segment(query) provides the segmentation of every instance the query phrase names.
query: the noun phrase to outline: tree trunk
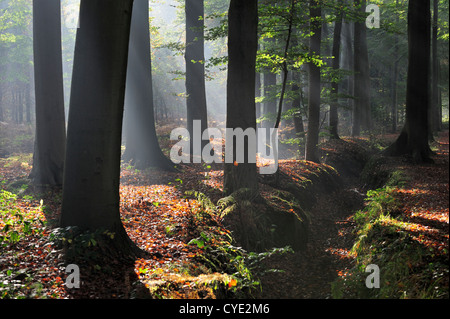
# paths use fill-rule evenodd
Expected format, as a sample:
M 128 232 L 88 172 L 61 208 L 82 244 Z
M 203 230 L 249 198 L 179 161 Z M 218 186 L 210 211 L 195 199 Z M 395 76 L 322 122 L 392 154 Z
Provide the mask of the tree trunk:
M 309 161 L 320 163 L 318 151 L 320 117 L 320 95 L 321 91 L 320 78 L 320 68 L 315 63 L 311 62 L 309 64 L 309 92 L 308 96 L 309 100 L 308 105 L 308 128 L 306 142 L 305 159 Z M 310 0 L 310 16 L 313 21 L 311 23 L 311 30 L 314 34 L 311 36 L 310 43 L 310 56 L 320 56 L 321 32 L 321 10 L 320 3 L 316 0 Z
M 60 4 L 60 0 L 33 0 L 33 38 L 35 81 L 36 121 L 35 148 L 33 158 L 33 167 L 30 176 L 34 184 L 56 186 L 61 186 L 63 182 L 63 173 L 66 137 L 65 124 L 62 62 Z
M 127 235 L 121 221 L 119 207 L 120 199 L 119 194 L 121 139 L 130 27 L 132 11 L 133 0 L 117 0 L 113 1 L 95 0 L 82 0 L 80 8 L 80 27 L 77 33 L 71 94 L 67 143 L 66 163 L 65 167 L 61 221 L 62 227 L 75 226 L 87 230 L 105 229 L 115 233 L 114 239 L 121 251 L 127 253 L 131 252 L 131 247 L 136 248 Z
M 438 28 L 438 0 L 433 0 L 433 13 L 432 36 L 432 57 L 431 59 L 432 63 L 431 92 L 431 104 L 429 110 L 429 119 L 430 127 L 429 134 L 432 141 L 433 138 L 433 134 L 440 130 L 440 115 L 438 103 L 439 103 L 439 89 L 438 85 L 439 81 L 439 66 L 437 42 Z
M 129 53 L 128 60 L 126 89 L 125 96 L 125 115 L 126 149 L 124 155 L 124 160 L 133 162 L 137 168 L 158 167 L 169 171 L 174 170 L 174 165 L 162 152 L 157 138 L 155 125 L 151 57 L 149 25 L 149 5 L 147 0 L 134 0 L 133 11 L 130 33 Z
M 341 67 L 346 70 L 351 71 L 353 70 L 354 51 L 353 48 L 353 33 L 352 22 L 348 21 L 344 19 L 342 27 L 342 56 Z M 345 110 L 347 116 L 351 119 L 354 106 L 353 92 L 354 86 L 354 75 L 348 75 L 342 83 L 341 88 L 341 92 L 345 93 L 348 97 L 344 99 L 347 103 Z M 347 125 L 351 128 L 352 124 Z
M 277 82 L 276 75 L 277 74 L 271 73 L 269 69 L 268 71 L 263 74 L 264 84 L 264 93 L 265 99 L 267 99 L 264 103 L 264 116 L 270 115 L 275 116 L 277 109 L 277 102 L 275 97 L 275 91 Z M 262 127 L 269 128 L 273 127 L 274 122 L 266 119 L 263 123 Z
M 229 57 L 227 87 L 227 128 L 242 128 L 244 131 L 248 128 L 256 130 L 255 101 L 255 85 L 257 42 L 258 8 L 257 0 L 231 0 L 229 11 L 228 51 Z M 224 174 L 224 190 L 225 194 L 230 194 L 242 188 L 247 188 L 253 193 L 257 193 L 258 187 L 256 163 L 250 163 L 247 154 L 249 146 L 248 141 L 244 144 L 244 149 L 240 150 L 236 150 L 236 143 L 233 143 L 233 148 L 229 151 L 233 151 L 233 158 L 236 158 L 236 152 L 240 152 L 244 151 L 246 155 L 244 163 L 225 163 Z M 225 143 L 229 145 L 231 142 L 228 138 Z
M 265 101 L 263 107 L 263 116 L 271 115 L 275 116 L 277 109 L 276 87 L 277 83 L 277 75 L 271 72 L 271 68 L 269 68 L 264 71 L 263 76 L 263 87 L 264 97 Z M 266 38 L 264 42 L 266 49 L 274 46 L 277 40 L 273 38 Z M 273 128 L 275 122 L 270 120 L 264 120 L 261 126 L 265 128 Z
M 191 151 L 197 156 L 201 154 L 201 150 L 194 150 L 192 145 L 200 145 L 205 146 L 208 142 L 203 140 L 199 143 L 193 143 L 194 134 L 193 125 L 194 120 L 201 120 L 201 130 L 202 134 L 208 127 L 207 116 L 207 107 L 205 85 L 205 67 L 204 44 L 204 0 L 185 0 L 186 27 L 186 49 L 185 53 L 186 71 L 186 90 L 187 98 L 186 102 L 187 110 L 187 128 L 190 134 Z
M 408 66 L 406 101 L 406 119 L 405 124 L 399 137 L 391 146 L 386 149 L 385 154 L 393 156 L 400 155 L 408 155 L 412 156 L 414 161 L 418 163 L 430 161 L 431 151 L 428 142 L 428 130 L 429 84 L 430 46 L 430 26 L 431 22 L 430 5 L 430 0 L 425 0 L 421 1 L 410 1 L 408 7 L 408 51 L 409 53 Z
M 330 113 L 329 117 L 330 137 L 332 139 L 339 139 L 338 128 L 339 121 L 338 114 L 338 101 L 339 85 L 338 81 L 332 81 L 332 94 L 334 95 L 330 104 Z M 333 70 L 337 73 L 340 67 L 340 50 L 342 23 L 342 14 L 339 14 L 338 19 L 335 23 L 334 33 L 333 38 L 333 43 L 332 54 L 333 58 L 332 65 Z
M 354 95 L 355 97 L 353 119 L 352 136 L 359 136 L 361 132 L 361 129 L 366 130 L 370 130 L 371 125 L 370 106 L 370 80 L 368 55 L 366 33 L 365 21 L 356 21 L 354 24 L 354 68 L 355 75 L 354 76 Z M 361 12 L 365 12 L 366 0 L 355 0 L 355 4 Z
M 393 60 L 394 58 L 391 77 L 391 121 L 392 119 L 391 129 L 393 134 L 397 131 L 398 115 L 397 105 L 398 103 L 397 85 L 398 77 L 398 62 L 399 58 L 398 47 L 399 43 L 397 34 L 394 34 L 394 53 Z M 398 6 L 398 0 L 396 0 L 396 6 Z M 396 17 L 396 21 L 398 24 L 398 17 Z

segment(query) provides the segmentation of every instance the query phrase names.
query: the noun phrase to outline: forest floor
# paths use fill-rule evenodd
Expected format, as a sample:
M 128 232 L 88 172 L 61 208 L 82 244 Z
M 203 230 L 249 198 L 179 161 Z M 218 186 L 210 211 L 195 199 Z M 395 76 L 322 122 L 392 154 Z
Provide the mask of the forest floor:
M 395 232 L 409 231 L 410 238 L 427 251 L 420 256 L 420 261 L 406 266 L 407 270 L 404 278 L 394 273 L 396 282 L 383 282 L 394 287 L 388 295 L 375 295 L 379 298 L 448 298 L 449 224 L 449 140 L 448 130 L 441 133 L 434 144 L 434 163 L 417 165 L 404 157 L 390 158 L 383 163 L 383 168 L 377 167 L 378 172 L 395 172 L 401 175 L 399 184 L 390 191 L 395 202 L 394 212 L 390 212 L 401 224 Z M 272 258 L 269 263 L 269 267 L 285 270 L 263 278 L 263 287 L 271 287 L 262 291 L 261 298 L 279 298 L 283 299 L 298 298 L 309 298 L 326 299 L 336 297 L 332 290 L 333 283 L 347 280 L 359 263 L 358 252 L 354 247 L 361 232 L 355 221 L 355 214 L 368 205 L 366 193 L 369 189 L 383 186 L 377 181 L 358 178 L 346 179 L 346 186 L 330 194 L 321 194 L 311 212 L 313 217 L 310 240 L 306 250 L 295 254 Z M 371 290 L 365 287 L 365 278 L 370 274 L 362 270 L 363 275 L 353 277 L 359 287 L 353 290 Z M 373 295 L 353 291 L 346 295 L 339 294 L 340 298 L 373 298 Z M 389 241 L 390 232 L 380 234 L 380 240 Z M 386 145 L 393 140 L 391 136 L 380 143 Z M 440 268 L 429 272 L 422 269 L 428 267 Z M 382 254 L 384 246 L 380 245 L 376 254 Z M 409 279 L 415 287 L 406 288 Z M 387 258 L 395 259 L 397 255 L 393 254 Z M 423 292 L 428 289 L 436 292 Z M 413 277 L 422 277 L 418 281 Z M 384 270 L 380 268 L 381 276 Z M 374 185 L 367 184 L 374 181 Z
M 257 298 L 276 299 L 333 298 L 332 283 L 340 279 L 345 282 L 352 275 L 364 256 L 354 247 L 362 232 L 356 213 L 368 206 L 366 191 L 372 188 L 385 187 L 372 178 L 370 186 L 353 173 L 343 177 L 343 183 L 332 192 L 318 193 L 315 203 L 309 211 L 311 217 L 310 234 L 306 249 L 294 253 L 283 250 L 272 254 L 250 253 L 237 246 L 230 231 L 222 225 L 220 217 L 208 212 L 208 203 L 216 203 L 222 196 L 222 183 L 223 173 L 220 165 L 184 165 L 178 173 L 167 173 L 152 169 L 140 171 L 125 162 L 121 167 L 121 218 L 128 235 L 148 255 L 126 263 L 109 258 L 107 263 L 98 259 L 98 253 L 104 253 L 107 247 L 101 245 L 94 235 L 75 238 L 58 228 L 61 200 L 61 190 L 39 189 L 31 186 L 27 178 L 31 168 L 32 156 L 28 153 L 17 153 L 0 159 L 0 298 L 170 298 Z M 377 169 L 392 172 L 402 171 L 402 182 L 389 191 L 396 201 L 396 217 L 402 230 L 396 233 L 409 233 L 408 238 L 426 249 L 418 262 L 406 261 L 410 281 L 422 284 L 424 290 L 435 290 L 422 296 L 438 298 L 448 297 L 449 151 L 448 131 L 441 132 L 435 144 L 434 164 L 413 165 L 405 158 L 394 158 L 380 164 Z M 67 288 L 65 248 L 68 244 L 85 251 L 93 251 L 92 255 L 79 262 L 81 288 Z M 333 151 L 344 160 L 356 149 L 341 145 L 355 145 L 373 150 L 376 143 L 387 144 L 394 136 L 375 139 L 345 140 L 346 144 L 323 144 L 324 157 Z M 420 294 L 411 293 L 403 281 L 391 283 L 396 288 L 391 297 L 404 290 L 402 297 L 420 298 Z M 205 194 L 209 201 L 185 192 L 191 190 Z M 281 163 L 279 168 L 288 173 L 289 162 Z M 418 274 L 412 270 L 416 266 L 425 271 Z M 349 279 L 340 291 L 349 290 Z M 298 169 L 305 169 L 310 164 L 303 162 Z M 384 224 L 388 222 L 384 215 L 380 219 Z M 262 267 L 278 271 L 262 271 Z M 386 239 L 380 246 L 385 248 Z M 254 268 L 255 260 L 260 264 Z

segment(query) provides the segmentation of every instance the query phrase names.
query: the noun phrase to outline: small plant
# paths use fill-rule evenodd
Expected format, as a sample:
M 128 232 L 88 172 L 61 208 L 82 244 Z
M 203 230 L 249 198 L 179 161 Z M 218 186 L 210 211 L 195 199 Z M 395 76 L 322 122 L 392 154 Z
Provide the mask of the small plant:
M 44 219 L 36 213 L 36 210 L 24 211 L 17 207 L 17 195 L 1 189 L 0 194 L 0 246 L 6 247 L 6 246 L 15 244 L 27 236 L 42 233 L 43 227 L 46 223 Z M 42 204 L 36 209 L 42 211 Z

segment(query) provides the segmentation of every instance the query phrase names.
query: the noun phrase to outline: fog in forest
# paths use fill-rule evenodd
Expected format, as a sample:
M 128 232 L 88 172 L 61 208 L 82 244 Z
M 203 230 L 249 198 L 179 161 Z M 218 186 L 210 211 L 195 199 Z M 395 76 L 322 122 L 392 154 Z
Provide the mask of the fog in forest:
M 217 299 L 213 307 L 187 303 L 161 306 L 166 315 L 242 312 L 243 303 L 221 303 L 221 299 L 267 300 L 282 299 L 448 299 L 449 221 L 449 2 L 445 0 L 0 0 L 0 299 Z M 280 304 L 245 302 L 246 310 L 286 318 L 295 310 Z

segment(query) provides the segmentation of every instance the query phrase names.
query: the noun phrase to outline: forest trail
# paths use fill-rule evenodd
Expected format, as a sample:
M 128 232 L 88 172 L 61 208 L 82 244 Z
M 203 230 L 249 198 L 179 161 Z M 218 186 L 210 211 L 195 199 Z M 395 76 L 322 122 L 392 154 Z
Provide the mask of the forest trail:
M 346 186 L 331 194 L 322 194 L 309 214 L 313 215 L 309 242 L 306 250 L 293 255 L 273 256 L 265 266 L 283 271 L 266 274 L 262 279 L 262 291 L 258 298 L 279 299 L 325 299 L 332 298 L 331 283 L 355 264 L 355 257 L 350 253 L 355 239 L 355 224 L 352 219 L 353 214 L 364 207 L 365 190 L 360 180 L 347 180 Z M 449 208 L 448 204 L 449 188 L 449 130 L 440 133 L 435 143 L 436 153 L 433 157 L 434 164 L 413 165 L 402 158 L 397 158 L 390 160 L 391 164 L 407 173 L 407 183 L 399 192 L 405 195 L 401 199 L 405 219 L 415 219 L 418 228 L 434 234 L 430 239 L 422 233 L 418 237 L 422 243 L 437 249 L 437 254 L 443 252 L 448 262 L 449 218 Z M 423 198 L 414 200 L 413 196 L 418 192 L 426 194 Z M 412 207 L 416 201 L 420 201 L 420 208 Z M 421 216 L 421 212 L 425 212 L 425 216 Z M 448 278 L 446 284 L 448 290 Z
M 4 248 L 0 257 L 0 278 L 6 282 L 11 278 L 23 278 L 20 285 L 3 287 L 2 294 L 40 298 L 131 298 L 137 283 L 145 291 L 144 285 L 157 284 L 161 285 L 159 298 L 207 298 L 211 296 L 209 292 L 195 287 L 194 283 L 205 273 L 212 272 L 199 263 L 199 258 L 205 251 L 198 246 L 189 242 L 204 230 L 224 234 L 225 228 L 203 224 L 201 215 L 194 217 L 192 212 L 201 211 L 201 204 L 196 200 L 186 196 L 185 191 L 194 189 L 207 195 L 214 202 L 222 196 L 222 173 L 220 165 L 211 167 L 187 166 L 183 172 L 167 174 L 156 170 L 138 171 L 124 163 L 121 188 L 121 206 L 123 223 L 132 239 L 150 253 L 150 257 L 136 260 L 131 266 L 116 263 L 103 267 L 83 268 L 83 289 L 70 290 L 64 287 L 65 261 L 61 250 L 55 246 L 53 227 L 59 216 L 61 195 L 54 190 L 42 195 L 27 184 L 31 158 L 23 155 L 0 160 L 1 190 L 9 190 L 18 193 L 3 203 L 7 209 L 32 221 L 32 235 L 24 234 L 10 249 Z M 311 219 L 309 238 L 306 249 L 292 254 L 274 255 L 262 261 L 267 269 L 278 269 L 284 272 L 271 272 L 261 277 L 262 290 L 251 297 L 270 299 L 322 299 L 331 298 L 331 282 L 344 274 L 355 265 L 355 258 L 350 252 L 355 240 L 355 225 L 352 215 L 363 207 L 367 189 L 359 179 L 346 179 L 344 186 L 331 193 L 322 192 L 309 212 Z M 386 165 L 393 170 L 400 169 L 407 174 L 407 182 L 397 193 L 405 220 L 412 221 L 408 225 L 414 226 L 413 233 L 421 243 L 435 249 L 435 254 L 448 259 L 449 210 L 448 206 L 449 182 L 448 172 L 449 156 L 449 135 L 446 131 L 441 133 L 435 145 L 434 164 L 413 165 L 403 158 L 389 158 Z M 48 228 L 34 221 L 46 218 Z M 339 154 L 346 161 L 348 153 L 341 150 Z M 448 280 L 442 284 L 448 290 Z M 185 272 L 189 272 L 189 276 L 180 276 Z M 148 298 L 148 292 L 141 297 Z
M 331 298 L 330 284 L 337 276 L 339 270 L 351 267 L 353 259 L 348 253 L 353 244 L 352 227 L 353 223 L 350 218 L 353 212 L 361 208 L 364 203 L 364 194 L 357 189 L 358 186 L 352 183 L 347 185 L 344 189 L 338 190 L 331 194 L 323 194 L 317 199 L 317 203 L 310 212 L 312 219 L 307 247 L 305 251 L 297 252 L 292 255 L 274 256 L 267 263 L 266 268 L 281 270 L 282 272 L 269 273 L 262 278 L 262 292 L 259 298 L 278 299 L 322 299 Z

